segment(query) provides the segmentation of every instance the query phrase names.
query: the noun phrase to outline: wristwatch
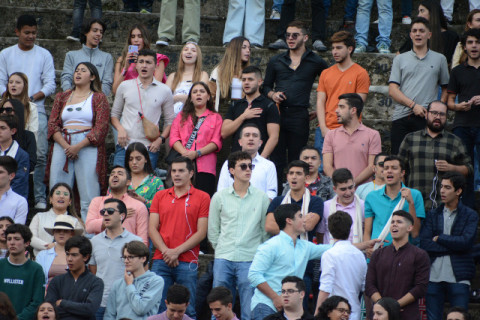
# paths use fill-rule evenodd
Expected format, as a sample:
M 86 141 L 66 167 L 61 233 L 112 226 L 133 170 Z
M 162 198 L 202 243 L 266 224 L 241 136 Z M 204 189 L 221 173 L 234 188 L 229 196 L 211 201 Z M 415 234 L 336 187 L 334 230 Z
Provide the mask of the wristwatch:
M 165 143 L 166 139 L 164 136 L 160 136 L 161 140 L 162 140 L 162 144 Z
M 34 99 L 33 95 L 29 97 L 29 100 L 32 102 L 34 102 L 35 99 Z

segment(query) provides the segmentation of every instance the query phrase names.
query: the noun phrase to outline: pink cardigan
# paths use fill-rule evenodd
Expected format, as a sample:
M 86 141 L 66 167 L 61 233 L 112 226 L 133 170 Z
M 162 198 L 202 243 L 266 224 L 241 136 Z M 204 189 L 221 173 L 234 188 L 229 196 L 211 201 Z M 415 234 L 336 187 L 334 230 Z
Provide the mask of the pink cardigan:
M 220 114 L 211 111 L 207 109 L 201 116 L 206 116 L 205 120 L 202 124 L 199 130 L 195 141 L 190 150 L 199 150 L 211 142 L 215 143 L 218 148 L 215 152 L 202 156 L 196 159 L 197 167 L 197 171 L 200 172 L 210 173 L 216 176 L 216 167 L 217 157 L 216 153 L 222 149 L 221 129 L 223 120 Z M 180 141 L 184 147 L 186 145 L 190 137 L 194 127 L 191 116 L 186 119 L 184 123 L 181 123 L 183 112 L 180 112 L 173 121 L 170 133 L 170 146 L 173 147 L 173 145 L 176 141 Z

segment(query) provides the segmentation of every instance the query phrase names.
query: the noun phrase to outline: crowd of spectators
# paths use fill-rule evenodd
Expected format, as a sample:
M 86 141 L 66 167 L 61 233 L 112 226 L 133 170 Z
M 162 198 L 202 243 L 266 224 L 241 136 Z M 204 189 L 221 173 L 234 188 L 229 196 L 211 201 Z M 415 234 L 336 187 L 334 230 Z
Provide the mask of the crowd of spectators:
M 106 29 L 99 1 L 89 1 L 93 19 L 81 23 L 87 1 L 74 1 L 74 28 L 68 40 L 82 42 L 82 49 L 66 53 L 60 80 L 61 88 L 47 117 L 45 98 L 53 94 L 56 86 L 53 58 L 49 51 L 35 44 L 38 24 L 31 14 L 18 17 L 15 30 L 19 43 L 0 51 L 0 245 L 0 319 L 139 319 L 184 320 L 200 318 L 203 300 L 217 320 L 355 319 L 443 319 L 445 300 L 451 304 L 447 319 L 469 319 L 468 304 L 476 267 L 473 259 L 479 219 L 474 200 L 480 150 L 479 122 L 480 11 L 474 8 L 467 18 L 465 33 L 460 37 L 447 26 L 453 16 L 442 8 L 451 7 L 454 1 L 423 0 L 418 7 L 418 17 L 411 19 L 411 3 L 402 0 L 402 23 L 411 22 L 409 37 L 393 60 L 389 81 L 389 94 L 394 100 L 390 152 L 383 151 L 380 132 L 363 124 L 362 115 L 369 91 L 370 74 L 352 59 L 354 53 L 368 52 L 367 39 L 372 0 L 346 1 L 344 27 L 329 38 L 334 65 L 330 65 L 307 46 L 310 35 L 304 22 L 295 19 L 295 0 L 274 1 L 271 19 L 280 19 L 276 41 L 268 47 L 287 50 L 271 57 L 265 72 L 250 63 L 251 49 L 263 47 L 265 4 L 250 0 L 230 1 L 224 35 L 225 54 L 210 75 L 203 69 L 200 41 L 200 0 L 185 1 L 181 51 L 176 72 L 166 75 L 169 58 L 152 50 L 145 26 L 137 24 L 130 28 L 125 46 L 117 60 L 99 48 Z M 166 46 L 174 41 L 177 0 L 163 0 L 156 46 Z M 330 1 L 312 1 L 312 46 L 315 51 L 326 51 L 325 21 Z M 378 0 L 379 18 L 378 52 L 390 53 L 392 2 Z M 207 295 L 197 294 L 200 255 L 213 253 Z M 124 1 L 125 11 L 152 12 L 152 1 Z M 113 166 L 109 167 L 106 140 L 110 127 L 114 136 Z M 314 146 L 308 145 L 311 119 L 318 119 Z M 168 178 L 163 180 L 154 171 L 160 162 L 168 164 Z M 309 111 L 313 83 L 317 82 L 315 111 Z M 446 128 L 448 110 L 456 112 L 451 133 Z M 352 8 L 357 7 L 355 27 Z M 113 106 L 107 100 L 113 93 Z

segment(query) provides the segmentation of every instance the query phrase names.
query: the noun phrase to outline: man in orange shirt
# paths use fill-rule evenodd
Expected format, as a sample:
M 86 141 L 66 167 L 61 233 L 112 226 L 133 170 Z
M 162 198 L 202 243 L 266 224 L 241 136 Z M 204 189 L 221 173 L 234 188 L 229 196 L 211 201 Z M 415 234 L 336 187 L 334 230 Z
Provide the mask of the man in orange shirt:
M 330 130 L 337 128 L 341 126 L 337 121 L 336 111 L 339 96 L 345 93 L 358 93 L 365 103 L 369 91 L 370 81 L 368 73 L 364 68 L 354 62 L 351 57 L 355 47 L 354 35 L 347 31 L 339 31 L 332 36 L 330 40 L 332 44 L 332 54 L 336 63 L 329 68 L 323 71 L 320 77 L 317 89 L 317 116 L 319 125 L 316 130 L 315 137 L 315 147 L 322 155 L 323 144 L 326 133 Z

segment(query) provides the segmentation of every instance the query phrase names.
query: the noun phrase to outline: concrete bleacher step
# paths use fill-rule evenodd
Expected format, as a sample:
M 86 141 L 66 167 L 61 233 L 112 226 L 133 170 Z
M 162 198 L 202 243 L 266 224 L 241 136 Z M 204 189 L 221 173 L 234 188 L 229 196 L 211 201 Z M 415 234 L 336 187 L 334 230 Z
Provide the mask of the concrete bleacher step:
M 365 54 L 356 54 L 353 56 L 354 60 L 369 72 L 371 79 L 371 84 L 377 86 L 386 85 L 388 80 L 391 64 L 393 60 L 394 54 L 387 55 L 383 54 L 367 53 Z M 80 44 L 62 40 L 37 39 L 37 44 L 45 48 L 50 51 L 54 58 L 55 69 L 60 70 L 63 68 L 63 61 L 67 52 L 81 48 Z M 202 46 L 203 64 L 206 71 L 210 73 L 213 69 L 220 61 L 225 51 L 225 48 L 213 46 Z M 251 64 L 259 66 L 264 71 L 267 64 L 271 57 L 281 52 L 267 49 L 253 49 L 251 52 Z M 156 51 L 166 55 L 171 59 L 166 71 L 168 74 L 175 71 L 177 67 L 177 63 L 182 45 L 172 45 L 167 47 L 156 47 Z M 101 49 L 112 54 L 115 60 L 120 55 L 124 45 L 124 42 L 108 42 L 106 41 L 101 44 Z M 17 43 L 17 37 L 0 37 L 0 49 L 13 45 Z M 330 65 L 334 63 L 330 52 L 319 53 Z
M 47 39 L 65 39 L 70 33 L 72 29 L 72 9 L 56 9 L 40 7 L 22 7 L 0 6 L 0 16 L 7 17 L 6 21 L 11 23 L 5 23 L 0 26 L 0 34 L 8 35 L 13 33 L 15 19 L 18 15 L 28 13 L 33 14 L 38 19 L 39 27 L 39 37 Z M 119 11 L 104 11 L 103 18 L 107 26 L 107 30 L 104 36 L 104 41 L 119 41 L 124 42 L 129 29 L 133 25 L 139 23 L 143 24 L 148 28 L 150 35 L 150 39 L 154 41 L 157 39 L 157 31 L 159 20 L 159 16 L 155 14 L 127 13 Z M 221 16 L 209 15 L 204 15 L 202 12 L 200 29 L 201 35 L 199 44 L 203 46 L 207 45 L 222 46 L 222 42 L 225 23 L 225 18 Z M 409 26 L 400 24 L 394 24 L 392 31 L 392 51 L 396 51 L 403 43 L 408 36 Z M 265 46 L 277 39 L 276 33 L 279 21 L 266 19 L 264 44 Z M 342 20 L 328 20 L 326 24 L 326 32 L 327 38 L 340 29 L 343 25 Z M 177 44 L 181 44 L 181 27 L 183 20 L 183 14 L 179 12 L 176 19 L 177 31 L 176 37 L 173 42 Z M 378 25 L 371 24 L 369 37 L 373 46 L 376 44 L 374 40 L 378 32 Z M 462 32 L 463 26 L 459 25 L 452 28 L 458 32 Z
M 40 8 L 63 9 L 73 9 L 73 1 L 69 0 L 0 0 L 0 5 L 5 6 L 35 7 Z M 201 15 L 212 16 L 226 17 L 228 9 L 228 0 L 200 0 L 201 6 Z M 339 20 L 343 19 L 345 1 L 332 1 L 329 12 L 328 19 Z M 302 19 L 310 19 L 311 15 L 311 4 L 310 0 L 298 0 L 296 3 L 296 13 L 297 17 L 302 17 Z M 464 1 L 456 1 L 454 9 L 454 21 L 463 23 L 468 12 L 468 2 Z M 121 0 L 102 0 L 103 10 L 120 11 L 124 8 Z M 400 1 L 393 1 L 394 23 L 401 21 Z M 270 16 L 273 0 L 265 0 L 266 18 Z M 160 12 L 161 0 L 153 1 L 153 14 L 157 14 Z M 420 0 L 414 0 L 412 13 L 416 15 L 417 10 Z M 375 4 L 372 9 L 372 21 L 376 20 L 378 16 Z M 183 8 L 183 1 L 178 1 L 178 7 Z

